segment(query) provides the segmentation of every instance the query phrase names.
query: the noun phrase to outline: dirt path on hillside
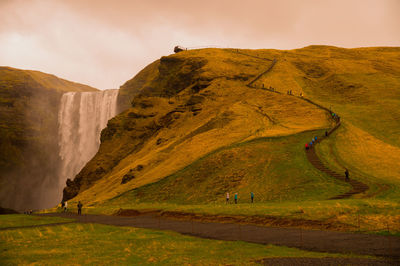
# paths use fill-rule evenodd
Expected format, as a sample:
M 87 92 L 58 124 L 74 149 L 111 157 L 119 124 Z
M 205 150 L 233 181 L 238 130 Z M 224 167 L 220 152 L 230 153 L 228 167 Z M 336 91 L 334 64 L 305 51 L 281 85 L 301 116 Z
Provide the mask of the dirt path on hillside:
M 67 213 L 52 213 L 48 214 L 40 214 L 40 216 L 46 216 L 72 218 L 81 223 L 94 223 L 119 226 L 130 226 L 134 227 L 165 230 L 169 230 L 189 235 L 206 238 L 224 240 L 237 240 L 261 244 L 271 244 L 297 248 L 312 251 L 321 252 L 370 255 L 377 256 L 381 256 L 397 260 L 400 260 L 400 237 L 362 234 L 316 230 L 309 230 L 293 228 L 287 228 L 265 227 L 253 225 L 246 225 L 230 223 L 204 222 L 200 222 L 191 220 L 179 220 L 162 217 L 154 213 L 142 214 L 135 216 L 129 217 L 98 215 L 85 215 L 79 216 L 75 214 Z

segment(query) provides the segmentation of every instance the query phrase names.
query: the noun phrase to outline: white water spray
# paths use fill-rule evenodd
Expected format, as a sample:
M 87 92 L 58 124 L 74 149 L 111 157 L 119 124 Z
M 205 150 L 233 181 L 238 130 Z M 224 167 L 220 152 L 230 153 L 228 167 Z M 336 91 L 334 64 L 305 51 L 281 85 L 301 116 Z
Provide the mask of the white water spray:
M 57 202 L 61 201 L 62 191 L 68 178 L 73 179 L 85 165 L 96 153 L 100 145 L 100 136 L 101 130 L 105 128 L 109 119 L 116 115 L 116 109 L 118 90 L 106 90 L 97 92 L 70 92 L 63 94 L 58 116 L 59 126 L 59 139 L 60 155 L 62 162 L 59 178 L 59 192 Z

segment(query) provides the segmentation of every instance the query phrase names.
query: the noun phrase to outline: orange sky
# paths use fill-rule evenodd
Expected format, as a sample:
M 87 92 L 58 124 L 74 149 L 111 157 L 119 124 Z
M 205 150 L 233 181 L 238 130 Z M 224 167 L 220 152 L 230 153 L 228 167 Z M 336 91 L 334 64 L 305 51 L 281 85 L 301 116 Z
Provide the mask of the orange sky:
M 251 48 L 271 48 L 286 49 L 297 48 L 313 44 L 324 44 L 345 47 L 376 46 L 400 46 L 400 0 L 278 0 L 274 1 L 250 0 L 243 1 L 225 0 L 178 1 L 174 0 L 86 0 L 0 0 L 0 65 L 26 69 L 33 69 L 54 74 L 60 77 L 94 86 L 100 89 L 117 88 L 148 64 L 161 56 L 170 54 L 174 46 L 178 44 L 189 47 L 214 45 L 220 47 Z

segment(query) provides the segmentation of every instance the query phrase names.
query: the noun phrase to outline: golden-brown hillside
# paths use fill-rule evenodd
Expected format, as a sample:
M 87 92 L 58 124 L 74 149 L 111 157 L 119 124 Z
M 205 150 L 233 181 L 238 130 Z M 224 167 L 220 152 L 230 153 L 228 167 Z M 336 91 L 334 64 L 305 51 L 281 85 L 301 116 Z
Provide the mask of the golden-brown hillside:
M 362 131 L 370 148 L 354 150 L 356 144 L 348 146 L 339 139 L 331 145 L 340 145 L 339 151 L 345 154 L 347 149 L 361 158 L 374 154 L 373 146 L 378 147 L 381 142 L 391 146 L 384 162 L 392 168 L 382 176 L 367 165 L 382 163 L 377 156 L 354 163 L 349 159 L 331 167 L 357 167 L 360 176 L 377 176 L 391 180 L 399 175 L 399 169 L 394 163 L 399 155 L 399 143 L 396 135 L 400 128 L 399 121 L 393 118 L 398 115 L 400 85 L 400 48 L 370 48 L 348 49 L 325 46 L 311 46 L 301 49 L 287 51 L 270 50 L 203 49 L 187 51 L 162 58 L 147 67 L 131 80 L 122 86 L 121 91 L 125 102 L 131 101 L 131 108 L 110 121 L 109 126 L 103 131 L 100 151 L 67 188 L 64 194 L 65 199 L 80 193 L 77 198 L 87 202 L 105 200 L 125 192 L 173 175 L 179 180 L 179 170 L 190 168 L 192 164 L 204 156 L 223 147 L 246 142 L 252 139 L 282 136 L 299 136 L 300 132 L 329 128 L 330 124 L 325 111 L 297 97 L 302 93 L 305 97 L 334 110 L 342 116 L 344 125 L 337 134 L 359 134 L 357 130 L 347 130 L 353 126 Z M 188 178 L 204 174 L 215 179 L 223 177 L 195 167 Z M 304 162 L 297 162 L 290 165 L 294 170 L 286 175 L 300 175 Z M 235 185 L 244 190 L 250 185 L 248 179 L 256 180 L 254 174 Z M 299 137 L 295 153 L 301 153 L 304 144 L 303 137 Z M 241 170 L 246 171 L 247 165 L 235 172 L 227 171 L 232 178 Z M 258 76 L 271 67 L 275 58 L 277 62 L 268 73 Z M 181 184 L 177 181 L 171 180 L 178 191 Z M 252 88 L 245 86 L 257 77 Z M 188 196 L 181 197 L 181 201 L 190 200 Z M 192 190 L 200 183 L 192 182 Z M 295 96 L 286 94 L 289 89 Z M 273 157 L 274 165 L 280 163 Z M 203 194 L 208 194 L 207 189 L 203 188 Z M 211 198 L 217 196 L 213 190 Z M 363 146 L 364 141 L 360 140 L 359 145 Z M 270 88 L 281 93 L 271 92 Z

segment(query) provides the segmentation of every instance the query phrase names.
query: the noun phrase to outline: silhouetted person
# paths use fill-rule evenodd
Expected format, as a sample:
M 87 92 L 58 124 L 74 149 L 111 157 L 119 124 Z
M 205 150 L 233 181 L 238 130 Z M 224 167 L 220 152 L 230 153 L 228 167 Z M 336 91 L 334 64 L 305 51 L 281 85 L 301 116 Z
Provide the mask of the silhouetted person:
M 347 168 L 346 167 L 345 174 L 345 180 L 348 181 L 349 181 L 349 172 Z
M 328 131 L 325 131 L 325 135 L 327 138 L 328 134 Z
M 81 215 L 82 206 L 83 206 L 81 202 L 79 201 L 77 205 L 78 209 L 78 215 Z
M 253 203 L 254 199 L 254 194 L 255 193 L 251 192 L 251 203 Z
M 65 201 L 64 206 L 64 212 L 67 212 L 67 205 L 68 205 L 67 201 Z
M 238 199 L 238 195 L 239 194 L 235 193 L 234 198 L 235 204 L 237 204 Z
M 229 204 L 229 192 L 227 192 L 226 195 L 226 204 Z
M 309 148 L 309 144 L 307 142 L 305 145 L 305 149 L 308 150 Z

